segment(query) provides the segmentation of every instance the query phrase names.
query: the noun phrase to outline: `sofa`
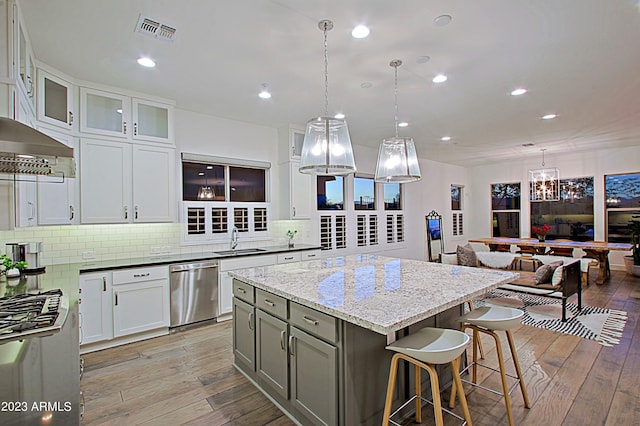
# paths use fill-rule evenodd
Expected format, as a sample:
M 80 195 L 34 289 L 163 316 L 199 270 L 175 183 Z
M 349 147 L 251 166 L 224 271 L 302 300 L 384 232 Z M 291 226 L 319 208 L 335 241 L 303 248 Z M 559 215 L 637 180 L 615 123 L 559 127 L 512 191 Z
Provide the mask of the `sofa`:
M 440 257 L 443 263 L 456 264 L 464 266 L 479 267 L 495 269 L 508 269 L 518 273 L 519 277 L 509 283 L 501 285 L 500 288 L 518 292 L 533 294 L 544 297 L 560 299 L 562 304 L 562 321 L 567 322 L 566 305 L 569 298 L 576 294 L 578 311 L 582 311 L 582 286 L 581 259 L 556 256 L 557 259 L 549 259 L 548 255 L 544 263 L 540 261 L 533 264 L 538 267 L 534 272 L 515 268 L 520 264 L 519 259 L 520 255 L 515 253 L 491 252 L 474 252 L 477 261 L 473 265 L 473 255 L 468 258 L 460 256 L 460 245 L 457 254 L 444 254 Z M 539 268 L 554 269 L 548 279 L 540 280 L 544 274 Z M 467 254 L 470 246 L 466 245 Z M 535 277 L 538 271 L 538 278 Z

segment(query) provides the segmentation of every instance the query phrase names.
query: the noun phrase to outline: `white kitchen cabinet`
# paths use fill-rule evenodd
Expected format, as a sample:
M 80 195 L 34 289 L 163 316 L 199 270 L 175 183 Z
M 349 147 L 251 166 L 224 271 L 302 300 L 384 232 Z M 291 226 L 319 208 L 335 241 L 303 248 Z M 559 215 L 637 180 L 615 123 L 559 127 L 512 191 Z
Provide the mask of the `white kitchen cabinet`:
M 131 197 L 132 188 L 131 149 L 129 144 L 116 142 L 87 139 L 82 139 L 80 147 L 81 211 L 81 223 L 130 223 Z
M 75 178 L 66 178 L 62 179 L 58 177 L 54 178 L 45 176 L 37 176 L 37 209 L 38 225 L 54 225 L 79 224 L 79 215 L 77 203 L 78 197 L 78 180 Z M 41 127 L 38 130 L 66 145 L 71 147 L 76 148 L 75 138 L 68 134 Z
M 165 143 L 172 143 L 174 138 L 173 119 L 173 106 L 168 104 L 146 100 L 138 98 L 132 98 L 133 124 L 133 139 Z
M 81 274 L 79 279 L 80 289 L 79 303 L 80 321 L 80 344 L 86 344 L 111 339 L 113 336 L 113 312 L 111 302 L 111 293 L 112 277 L 111 272 L 105 271 L 106 272 Z
M 175 193 L 175 149 L 152 146 L 133 146 L 132 166 L 133 178 L 133 218 L 133 222 L 170 222 L 174 220 L 176 200 Z
M 293 125 L 289 125 L 281 128 L 278 131 L 279 145 L 279 162 L 287 162 L 293 160 L 300 160 L 301 156 L 305 132 L 305 128 Z
M 122 94 L 103 91 L 85 87 L 80 87 L 80 132 L 113 137 L 164 143 L 173 143 L 173 105 L 137 98 L 133 98 Z
M 80 162 L 81 160 L 81 223 L 88 223 L 172 222 L 175 216 L 175 149 L 152 146 L 135 146 L 122 142 L 97 140 L 84 138 L 81 142 Z
M 49 124 L 69 130 L 73 130 L 75 114 L 74 112 L 73 91 L 73 84 L 63 78 L 59 77 L 41 69 L 38 69 L 38 75 L 37 96 L 38 100 L 37 107 L 37 117 L 41 122 Z
M 31 110 L 35 112 L 35 88 L 36 72 L 33 54 L 28 36 L 20 13 L 16 4 L 14 6 L 14 32 L 15 44 L 13 48 L 14 56 L 14 64 L 17 68 L 17 72 L 16 79 L 18 88 L 26 98 Z
M 113 337 L 119 337 L 133 334 L 164 327 L 168 327 L 170 323 L 169 282 L 169 274 L 167 266 L 136 268 L 113 271 L 113 284 L 112 288 L 113 304 Z
M 37 226 L 38 209 L 37 198 L 36 176 L 26 175 L 16 175 L 15 187 L 16 201 L 16 227 L 26 227 Z
M 299 173 L 300 161 L 291 161 L 279 165 L 281 180 L 280 203 L 283 219 L 310 219 L 313 211 L 313 198 L 315 194 L 314 175 Z
M 130 98 L 126 96 L 97 90 L 84 87 L 80 87 L 80 132 L 89 133 L 115 137 L 127 138 L 131 128 L 130 113 Z

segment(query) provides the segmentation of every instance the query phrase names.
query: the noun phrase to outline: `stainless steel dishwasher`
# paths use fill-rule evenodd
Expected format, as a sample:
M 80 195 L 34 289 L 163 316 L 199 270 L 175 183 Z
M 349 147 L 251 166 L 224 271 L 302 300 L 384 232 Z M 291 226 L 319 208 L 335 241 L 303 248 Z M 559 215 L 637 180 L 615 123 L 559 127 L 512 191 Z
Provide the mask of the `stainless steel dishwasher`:
M 218 314 L 218 260 L 193 263 L 175 264 L 170 266 L 170 327 L 176 327 L 197 322 L 215 319 Z

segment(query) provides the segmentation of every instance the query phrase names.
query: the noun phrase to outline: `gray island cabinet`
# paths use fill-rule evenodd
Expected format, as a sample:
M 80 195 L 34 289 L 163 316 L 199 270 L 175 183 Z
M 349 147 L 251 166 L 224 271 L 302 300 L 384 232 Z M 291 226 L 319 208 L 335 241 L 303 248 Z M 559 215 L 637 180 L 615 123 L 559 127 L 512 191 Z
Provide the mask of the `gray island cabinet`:
M 425 326 L 456 327 L 462 303 L 516 277 L 515 273 L 368 255 L 355 255 L 286 264 L 233 270 L 233 343 L 234 365 L 298 424 L 331 425 L 380 425 L 384 403 L 391 353 L 384 348 L 397 338 Z M 404 384 L 401 379 L 397 397 L 401 397 Z

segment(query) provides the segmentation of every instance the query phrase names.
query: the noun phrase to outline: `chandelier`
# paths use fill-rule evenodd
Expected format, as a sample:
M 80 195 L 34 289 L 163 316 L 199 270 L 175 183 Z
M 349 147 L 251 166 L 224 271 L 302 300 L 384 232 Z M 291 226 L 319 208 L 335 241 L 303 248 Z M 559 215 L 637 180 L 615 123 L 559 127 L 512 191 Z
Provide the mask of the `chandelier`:
M 542 148 L 542 169 L 537 169 L 529 170 L 530 192 L 530 200 L 535 202 L 546 201 L 558 201 L 560 198 L 560 193 L 559 172 L 558 168 L 545 168 L 544 151 L 546 150 Z
M 328 116 L 328 71 L 327 32 L 333 28 L 333 23 L 329 20 L 323 20 L 318 23 L 318 28 L 324 32 L 324 51 L 325 103 L 324 116 L 313 118 L 308 121 L 303 142 L 299 171 L 303 173 L 321 175 L 343 175 L 354 173 L 356 169 L 351 143 L 346 120 Z
M 207 166 L 204 172 L 200 172 L 199 175 L 205 177 L 205 185 L 202 185 L 199 189 L 197 197 L 198 200 L 214 200 L 215 194 L 211 187 L 208 185 L 208 181 L 207 170 L 212 169 L 212 166 Z
M 397 103 L 398 93 L 398 67 L 403 63 L 399 58 L 391 61 L 389 65 L 394 68 L 395 78 L 395 136 L 390 138 L 383 139 L 379 149 L 374 181 L 378 182 L 391 183 L 407 183 L 420 180 L 421 176 L 414 142 L 412 138 L 402 137 L 398 137 L 398 107 Z

